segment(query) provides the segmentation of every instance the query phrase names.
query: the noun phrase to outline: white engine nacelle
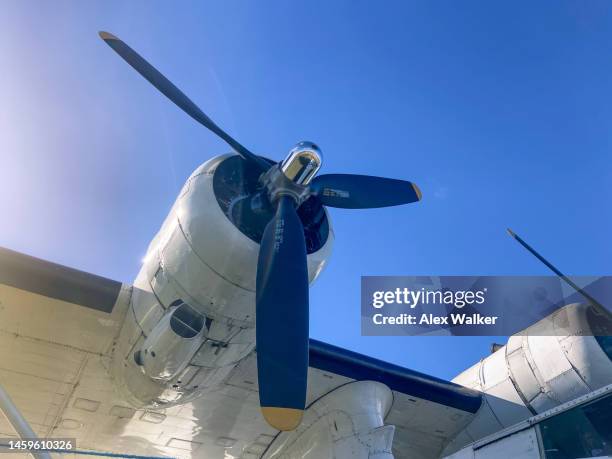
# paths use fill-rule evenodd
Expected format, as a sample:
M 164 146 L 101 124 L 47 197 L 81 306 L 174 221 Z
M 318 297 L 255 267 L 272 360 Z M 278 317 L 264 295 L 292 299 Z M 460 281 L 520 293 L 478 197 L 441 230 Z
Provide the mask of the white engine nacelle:
M 259 241 L 270 216 L 260 209 L 253 209 L 248 197 L 257 185 L 258 172 L 248 169 L 240 156 L 227 154 L 207 161 L 190 176 L 160 230 L 150 245 L 134 285 L 129 312 L 115 348 L 112 373 L 117 386 L 125 397 L 137 406 L 151 406 L 186 402 L 217 385 L 226 378 L 237 363 L 253 351 L 255 344 L 255 286 Z M 315 199 L 309 199 L 297 210 L 305 230 L 309 282 L 313 282 L 321 272 L 331 252 L 333 233 L 325 208 Z M 184 338 L 172 328 L 173 306 L 184 304 L 203 319 L 193 328 L 199 333 L 191 338 Z
M 444 455 L 450 454 L 465 445 L 526 419 L 612 383 L 612 337 L 599 335 L 609 334 L 610 327 L 609 318 L 598 314 L 595 308 L 582 304 L 571 304 L 560 309 L 520 333 L 509 338 L 508 343 L 492 354 L 456 377 L 453 382 L 484 392 L 483 403 L 470 425 L 449 445 Z

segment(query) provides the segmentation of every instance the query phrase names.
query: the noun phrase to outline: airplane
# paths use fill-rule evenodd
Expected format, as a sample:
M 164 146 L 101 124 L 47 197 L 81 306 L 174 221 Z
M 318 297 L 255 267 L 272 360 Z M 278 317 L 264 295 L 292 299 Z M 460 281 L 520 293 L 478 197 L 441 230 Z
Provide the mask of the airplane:
M 533 327 L 553 326 L 569 314 L 576 319 L 559 335 L 520 333 L 450 382 L 308 338 L 308 287 L 321 273 L 331 253 L 334 233 L 325 207 L 362 208 L 393 206 L 421 201 L 420 188 L 408 181 L 347 174 L 318 174 L 323 159 L 319 148 L 311 142 L 299 142 L 280 163 L 254 154 L 223 131 L 182 92 L 124 42 L 105 31 L 99 35 L 121 57 L 181 109 L 228 143 L 233 152 L 207 160 L 191 174 L 147 251 L 141 270 L 131 286 L 5 249 L 0 249 L 0 408 L 8 421 L 0 423 L 0 433 L 7 437 L 76 439 L 77 454 L 128 457 L 234 458 L 391 458 L 475 457 L 474 444 L 517 424 L 590 394 L 609 401 L 612 381 L 612 345 L 600 327 L 607 320 L 593 298 L 566 306 Z M 37 451 L 35 457 L 49 457 L 49 452 Z

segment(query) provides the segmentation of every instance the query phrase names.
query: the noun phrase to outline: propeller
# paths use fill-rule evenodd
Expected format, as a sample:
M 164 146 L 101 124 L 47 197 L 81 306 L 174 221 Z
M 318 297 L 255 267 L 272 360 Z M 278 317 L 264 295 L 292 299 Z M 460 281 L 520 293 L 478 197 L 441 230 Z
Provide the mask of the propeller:
M 180 90 L 142 57 L 120 39 L 107 32 L 100 32 L 100 37 L 131 66 L 161 92 L 194 119 L 224 140 L 246 161 L 246 165 L 259 173 L 256 190 L 246 198 L 253 218 L 269 217 L 261 238 L 257 264 L 256 289 L 256 345 L 260 404 L 263 415 L 270 425 L 279 430 L 293 430 L 300 424 L 306 402 L 309 343 L 309 281 L 304 227 L 297 210 L 307 199 L 316 199 L 324 206 L 355 209 L 395 206 L 419 201 L 422 194 L 416 185 L 407 181 L 362 175 L 340 174 L 316 175 L 322 164 L 322 153 L 314 143 L 304 141 L 296 144 L 284 160 L 274 165 L 248 150 L 218 126 Z
M 344 174 L 326 174 L 315 177 L 311 187 L 324 205 L 333 207 L 357 209 L 393 206 L 415 202 L 421 200 L 421 192 L 416 185 L 406 181 L 364 175 Z
M 281 196 L 276 203 L 276 213 L 267 225 L 261 242 L 257 268 L 256 289 L 256 335 L 260 406 L 267 421 L 280 430 L 292 430 L 299 425 L 306 401 L 309 331 L 309 302 L 307 257 L 303 226 L 296 212 L 294 200 L 288 196 Z
M 160 72 L 131 48 L 121 40 L 115 36 L 107 32 L 102 31 L 98 34 L 109 46 L 142 76 L 147 80 L 169 99 L 199 123 L 207 128 L 221 138 L 246 160 L 253 165 L 260 168 L 263 172 L 268 169 L 270 165 L 243 146 L 218 126 L 194 103 L 179 89 Z

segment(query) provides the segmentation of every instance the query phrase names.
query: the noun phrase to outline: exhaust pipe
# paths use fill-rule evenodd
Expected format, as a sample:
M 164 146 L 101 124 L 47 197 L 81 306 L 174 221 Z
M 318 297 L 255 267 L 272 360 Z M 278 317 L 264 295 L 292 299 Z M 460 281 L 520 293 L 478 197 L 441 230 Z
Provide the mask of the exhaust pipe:
M 204 340 L 203 332 L 206 321 L 206 316 L 196 310 L 185 302 L 167 311 L 145 340 L 141 348 L 134 355 L 135 362 L 140 366 L 143 373 L 155 380 L 162 381 L 167 381 L 173 378 L 188 365 Z

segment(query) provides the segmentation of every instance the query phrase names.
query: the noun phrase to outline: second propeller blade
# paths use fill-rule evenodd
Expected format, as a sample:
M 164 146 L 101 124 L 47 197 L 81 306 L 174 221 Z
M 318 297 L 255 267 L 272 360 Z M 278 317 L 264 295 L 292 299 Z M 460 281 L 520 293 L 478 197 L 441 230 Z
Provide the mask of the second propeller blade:
M 421 193 L 418 187 L 411 182 L 400 180 L 363 175 L 347 174 L 325 174 L 314 178 L 311 187 L 323 204 L 330 207 L 347 208 L 374 208 L 400 205 L 415 202 L 421 200 Z

